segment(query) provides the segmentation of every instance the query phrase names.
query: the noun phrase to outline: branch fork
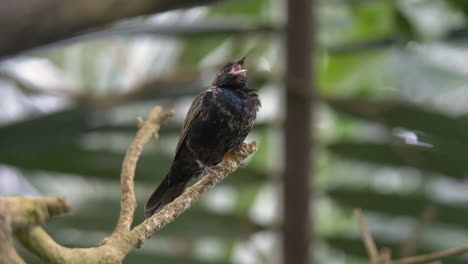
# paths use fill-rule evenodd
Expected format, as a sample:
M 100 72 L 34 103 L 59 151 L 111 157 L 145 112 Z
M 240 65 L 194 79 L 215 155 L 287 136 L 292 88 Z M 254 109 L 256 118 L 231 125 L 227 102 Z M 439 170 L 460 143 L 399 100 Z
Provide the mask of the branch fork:
M 51 217 L 72 211 L 69 204 L 62 198 L 0 197 L 0 240 L 5 242 L 0 243 L 0 263 L 17 264 L 25 263 L 15 250 L 13 244 L 13 235 L 26 248 L 48 263 L 87 264 L 114 264 L 121 263 L 128 253 L 135 248 L 140 248 L 147 239 L 188 209 L 207 192 L 238 168 L 248 156 L 257 150 L 256 142 L 243 144 L 233 151 L 231 156 L 215 167 L 196 183 L 185 190 L 183 194 L 167 205 L 161 210 L 131 229 L 135 211 L 137 205 L 134 190 L 134 181 L 136 165 L 144 146 L 152 136 L 158 137 L 160 125 L 173 115 L 172 111 L 163 112 L 161 107 L 157 106 L 151 112 L 147 120 L 136 118 L 139 129 L 124 158 L 121 174 L 121 210 L 117 223 L 111 235 L 103 240 L 100 246 L 88 248 L 66 248 L 54 241 L 41 226 Z
M 354 214 L 359 226 L 363 239 L 365 248 L 366 248 L 371 264 L 410 264 L 427 263 L 429 264 L 434 263 L 438 263 L 437 261 L 447 257 L 459 255 L 463 254 L 468 253 L 468 246 L 452 249 L 444 250 L 426 254 L 414 256 L 406 257 L 399 259 L 395 260 L 391 260 L 391 254 L 390 250 L 385 248 L 379 253 L 377 249 L 376 245 L 370 233 L 369 232 L 360 208 L 354 209 Z M 433 216 L 431 210 L 435 210 L 429 207 L 429 212 L 424 212 L 421 219 L 422 224 L 427 225 L 428 218 L 432 218 Z

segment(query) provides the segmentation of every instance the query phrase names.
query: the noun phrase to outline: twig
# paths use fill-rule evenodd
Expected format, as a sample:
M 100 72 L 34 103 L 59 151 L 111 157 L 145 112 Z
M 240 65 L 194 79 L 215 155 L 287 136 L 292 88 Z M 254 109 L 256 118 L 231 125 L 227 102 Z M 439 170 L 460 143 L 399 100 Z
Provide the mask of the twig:
M 468 253 L 468 246 L 460 247 L 460 248 L 444 250 L 426 254 L 415 256 L 404 258 L 397 260 L 392 261 L 390 264 L 411 264 L 424 263 L 442 259 L 447 257 L 464 254 L 464 253 Z
M 385 247 L 380 250 L 379 259 L 379 264 L 390 264 L 391 262 L 391 249 Z
M 362 213 L 361 209 L 357 208 L 355 209 L 354 210 L 354 214 L 357 220 L 364 242 L 367 252 L 372 264 L 377 264 L 379 260 L 379 254 L 376 247 L 375 243 L 371 235 L 368 230 L 367 226 L 362 215 Z
M 425 207 L 423 211 L 417 224 L 416 225 L 414 230 L 410 237 L 402 244 L 401 251 L 401 257 L 406 257 L 410 256 L 414 254 L 421 241 L 425 231 L 432 221 L 438 212 L 434 206 L 430 205 Z
M 147 121 L 142 121 L 140 117 L 138 124 L 140 128 L 133 141 L 127 151 L 123 164 L 121 174 L 121 209 L 119 218 L 116 226 L 110 238 L 122 236 L 121 235 L 125 232 L 129 231 L 133 220 L 136 207 L 136 200 L 134 190 L 134 179 L 137 162 L 141 154 L 143 147 L 153 135 L 157 138 L 161 123 L 168 119 L 173 115 L 173 111 L 168 111 L 161 114 L 162 108 L 158 106 L 152 110 Z
M 379 256 L 377 249 L 371 235 L 368 231 L 366 224 L 363 218 L 361 209 L 358 208 L 354 209 L 354 213 L 360 227 L 361 232 L 363 237 L 364 243 L 372 264 L 380 263 L 391 264 L 409 264 L 426 263 L 439 260 L 448 257 L 468 253 L 468 246 L 460 247 L 460 248 L 444 250 L 426 254 L 416 256 L 408 257 L 388 262 L 387 253 L 386 255 L 383 251 L 381 256 Z

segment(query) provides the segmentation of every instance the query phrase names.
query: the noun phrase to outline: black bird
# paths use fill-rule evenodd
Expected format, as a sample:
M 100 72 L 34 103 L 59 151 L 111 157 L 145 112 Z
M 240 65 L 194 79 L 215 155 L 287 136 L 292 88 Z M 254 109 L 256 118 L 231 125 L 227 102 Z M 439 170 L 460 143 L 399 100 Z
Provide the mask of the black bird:
M 229 152 L 239 146 L 244 140 L 252 128 L 256 115 L 261 104 L 257 92 L 248 87 L 246 74 L 247 70 L 243 68 L 244 58 L 236 62 L 230 62 L 223 66 L 208 89 L 202 92 L 194 99 L 185 119 L 176 149 L 175 156 L 171 167 L 166 176 L 148 200 L 145 206 L 145 215 L 149 217 L 183 193 L 186 185 L 191 179 L 199 177 L 206 170 L 220 163 Z

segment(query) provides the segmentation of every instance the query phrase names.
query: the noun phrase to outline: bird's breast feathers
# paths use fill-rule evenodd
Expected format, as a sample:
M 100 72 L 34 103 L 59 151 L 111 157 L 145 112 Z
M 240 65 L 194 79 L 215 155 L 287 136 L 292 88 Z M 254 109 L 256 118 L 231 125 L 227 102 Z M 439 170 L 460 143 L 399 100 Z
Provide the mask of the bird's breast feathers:
M 208 102 L 207 103 L 215 107 L 220 111 L 224 110 L 230 112 L 230 114 L 255 114 L 258 110 L 259 104 L 258 97 L 257 93 L 248 91 L 244 92 L 227 89 L 215 87 L 208 90 L 207 96 Z
M 241 113 L 243 111 L 244 101 L 234 92 L 226 89 L 222 89 L 224 90 L 217 94 L 217 100 L 216 100 L 220 107 L 221 108 L 225 107 L 232 111 L 237 113 Z

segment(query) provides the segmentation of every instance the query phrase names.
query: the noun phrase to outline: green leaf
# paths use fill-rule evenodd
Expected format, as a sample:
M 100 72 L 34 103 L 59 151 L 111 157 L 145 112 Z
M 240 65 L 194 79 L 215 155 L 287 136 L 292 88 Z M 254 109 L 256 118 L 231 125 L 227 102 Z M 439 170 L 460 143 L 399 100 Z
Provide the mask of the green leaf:
M 90 126 L 89 121 L 91 112 L 82 108 L 72 108 L 61 111 L 40 116 L 10 124 L 0 127 L 0 138 L 1 152 L 12 151 L 25 148 L 46 148 L 76 142 L 79 138 Z
M 329 53 L 321 57 L 322 62 L 319 68 L 319 80 L 321 92 L 328 96 L 358 95 L 363 96 L 371 96 L 377 94 L 381 94 L 383 89 L 388 89 L 382 85 L 383 75 L 388 59 L 389 52 L 385 51 L 374 51 L 363 53 Z
M 411 21 L 407 16 L 404 11 L 401 10 L 401 8 L 396 7 L 394 12 L 395 20 L 396 30 L 394 30 L 398 32 L 399 40 L 401 41 L 405 41 L 414 40 L 418 39 L 418 34 Z
M 188 38 L 194 38 L 199 40 L 203 40 L 203 45 L 194 46 L 195 49 L 201 49 L 205 50 L 212 46 L 211 51 L 220 44 L 219 40 L 226 40 L 230 35 L 245 34 L 257 34 L 263 32 L 278 32 L 280 28 L 270 23 L 258 23 L 253 19 L 245 20 L 233 20 L 229 21 L 224 18 L 223 20 L 219 19 L 210 19 L 203 21 L 199 21 L 195 23 L 178 23 L 165 25 L 163 24 L 155 25 L 139 24 L 135 25 L 129 24 L 116 26 L 100 31 L 91 32 L 62 40 L 46 45 L 47 49 L 53 48 L 57 48 L 61 46 L 87 41 L 93 40 L 98 47 L 104 45 L 99 41 L 104 41 L 106 37 L 119 36 L 125 36 L 129 37 L 137 35 L 155 35 Z M 185 46 L 192 46 L 190 42 L 185 42 Z M 237 2 L 236 6 L 241 6 Z
M 468 224 L 465 217 L 468 213 L 468 208 L 460 206 L 444 204 L 426 197 L 419 193 L 401 194 L 388 194 L 378 193 L 365 189 L 360 189 L 354 190 L 342 188 L 338 188 L 327 191 L 328 196 L 334 200 L 339 204 L 344 206 L 356 208 L 361 208 L 365 211 L 370 211 L 397 216 L 408 216 L 417 219 L 425 207 L 432 204 L 437 210 L 436 222 L 456 226 L 464 229 L 468 229 Z
M 76 174 L 86 176 L 92 176 L 107 179 L 118 180 L 120 175 L 121 168 L 124 157 L 124 153 L 118 153 L 102 150 L 88 150 L 75 146 L 64 146 L 41 151 L 41 149 L 20 150 L 16 152 L 0 152 L 0 162 L 23 169 L 30 170 L 43 170 L 52 172 Z M 164 176 L 171 162 L 171 157 L 158 153 L 144 154 L 140 159 L 137 168 L 138 180 L 155 181 L 154 175 Z
M 269 7 L 271 1 L 265 0 L 244 0 L 240 1 L 228 1 L 214 5 L 210 10 L 210 13 L 214 15 L 235 16 L 240 16 L 261 17 Z
M 392 31 L 393 27 L 393 20 L 394 4 L 390 1 L 374 1 L 365 4 L 353 5 L 352 4 L 351 9 L 353 16 L 353 36 L 352 34 L 354 40 L 361 39 L 373 39 L 378 38 L 389 35 Z
M 421 132 L 438 137 L 442 139 L 459 140 L 468 144 L 468 122 L 461 118 L 452 117 L 446 114 L 426 109 L 420 106 L 397 100 L 386 100 L 372 101 L 357 99 L 332 99 L 330 98 L 325 101 L 336 110 L 347 114 L 367 120 L 377 122 L 385 126 L 392 128 L 404 128 Z
M 103 179 L 114 180 L 119 180 L 121 168 L 124 158 L 124 153 L 117 153 L 104 150 L 89 150 L 78 147 L 65 147 L 63 148 L 55 148 L 42 152 L 37 152 L 33 150 L 13 152 L 0 152 L 0 162 L 6 164 L 19 168 L 32 171 L 38 170 L 62 173 L 67 173 Z M 149 153 L 144 153 L 139 159 L 136 171 L 136 182 L 149 182 L 155 184 L 160 181 L 166 174 L 172 162 L 172 156 L 159 152 L 153 152 Z M 226 179 L 226 183 L 238 185 L 249 184 L 265 180 L 268 176 L 266 172 L 253 168 L 248 167 L 244 168 L 240 168 Z
M 468 2 L 464 0 L 450 0 L 447 2 L 450 2 L 454 7 L 459 9 L 464 13 L 465 17 L 468 17 Z
M 466 158 L 464 148 L 446 148 L 442 147 L 434 148 L 402 144 L 370 143 L 358 143 L 338 142 L 329 145 L 328 149 L 334 153 L 349 159 L 375 163 L 380 165 L 393 166 L 411 166 L 426 171 L 441 173 L 456 178 L 464 179 L 468 172 L 467 162 L 468 158 Z
M 180 62 L 182 65 L 191 66 L 192 69 L 196 69 L 203 58 L 204 58 L 223 43 L 228 40 L 230 34 L 224 34 L 219 36 L 213 36 L 209 37 L 205 36 L 187 36 L 183 38 L 184 42 L 184 48 L 180 57 Z

